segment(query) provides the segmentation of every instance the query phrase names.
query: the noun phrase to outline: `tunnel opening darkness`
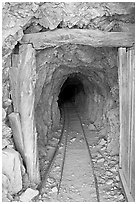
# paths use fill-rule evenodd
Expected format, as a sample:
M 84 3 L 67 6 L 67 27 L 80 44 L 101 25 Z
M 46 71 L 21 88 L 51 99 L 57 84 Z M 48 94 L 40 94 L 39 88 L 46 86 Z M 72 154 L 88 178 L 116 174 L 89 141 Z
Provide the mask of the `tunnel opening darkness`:
M 62 106 L 66 103 L 75 103 L 76 101 L 77 96 L 81 93 L 82 93 L 84 97 L 85 92 L 84 90 L 84 86 L 81 80 L 77 75 L 72 75 L 74 76 L 69 76 L 64 83 L 61 88 L 58 98 L 58 103 L 59 109 L 62 109 Z

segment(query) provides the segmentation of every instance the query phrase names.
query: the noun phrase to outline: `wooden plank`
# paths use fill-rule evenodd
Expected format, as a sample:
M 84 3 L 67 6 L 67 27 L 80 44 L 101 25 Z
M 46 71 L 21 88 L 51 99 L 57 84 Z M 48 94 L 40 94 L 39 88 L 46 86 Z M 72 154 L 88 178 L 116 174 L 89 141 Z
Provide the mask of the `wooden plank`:
M 127 196 L 129 201 L 133 202 L 135 198 L 135 148 L 134 121 L 135 123 L 134 116 L 134 110 L 135 112 L 134 103 L 134 80 L 135 75 L 134 66 L 134 49 L 132 48 L 127 49 L 123 48 L 119 48 L 118 50 L 119 56 L 119 88 L 120 110 L 120 167 L 121 169 L 119 170 L 121 179 Z
M 22 156 L 24 160 L 25 158 L 24 153 L 24 149 L 23 138 L 21 126 L 19 113 L 12 112 L 12 113 L 8 115 L 8 116 L 10 123 L 13 134 L 13 137 L 16 148 L 20 153 Z
M 20 97 L 19 112 L 20 114 L 22 131 L 24 143 L 24 148 L 25 160 L 29 177 L 29 180 L 33 183 L 39 183 L 40 181 L 38 156 L 37 153 L 37 136 L 34 118 L 34 107 L 35 93 L 36 73 L 36 67 L 35 50 L 30 43 L 26 45 L 24 45 L 20 46 L 19 53 L 19 67 L 18 65 L 19 73 L 19 80 L 20 86 L 19 84 L 20 90 Z
M 131 194 L 131 192 L 129 190 L 129 186 L 128 186 L 126 181 L 125 176 L 122 169 L 119 169 L 119 173 L 122 184 L 125 192 L 126 197 L 129 203 L 130 202 L 134 202 L 135 201 Z
M 129 183 L 128 182 L 129 189 L 130 187 L 130 168 L 131 162 L 130 164 L 131 159 L 130 155 L 131 156 L 130 152 L 131 154 L 131 109 L 132 93 L 131 94 L 132 90 L 132 74 L 131 59 L 131 54 L 130 49 L 127 49 L 127 65 L 128 73 L 128 77 L 127 84 L 128 82 L 127 96 L 129 100 L 128 99 L 128 104 L 129 108 L 128 111 L 128 115 L 129 117 L 127 130 L 128 134 L 127 137 L 128 135 L 128 154 L 127 152 L 128 156 L 127 154 L 128 164 L 128 175 L 127 175 Z
M 19 72 L 18 65 L 18 61 L 19 55 L 17 54 L 12 54 L 11 58 L 12 56 L 11 62 L 12 60 L 12 65 L 10 66 L 12 66 L 9 71 L 9 75 L 11 88 L 11 92 L 13 103 L 14 111 L 17 112 L 19 111 L 19 92 L 18 94 L 19 89 L 18 76 Z
M 131 109 L 130 126 L 130 131 L 129 133 L 131 138 L 130 145 L 130 155 L 129 153 L 130 161 L 130 172 L 129 176 L 130 184 L 130 190 L 133 197 L 135 200 L 135 131 L 134 127 L 135 129 L 134 123 L 135 125 L 135 57 L 134 48 L 132 48 L 128 49 L 128 50 L 130 58 L 130 73 L 131 81 L 130 85 L 131 89 L 131 105 L 130 103 Z
M 123 142 L 124 138 L 123 139 L 124 135 L 124 130 L 123 113 L 123 102 L 124 98 L 123 98 L 125 95 L 125 90 L 123 94 L 123 78 L 126 78 L 125 73 L 126 75 L 125 71 L 123 74 L 123 70 L 126 65 L 127 60 L 126 59 L 126 48 L 120 48 L 118 49 L 119 65 L 118 73 L 119 75 L 119 102 L 120 118 L 120 152 L 119 156 L 120 154 L 119 163 L 119 164 L 122 169 L 122 162 L 124 158 L 123 157 L 123 150 L 124 146 Z
M 135 37 L 134 30 L 130 32 L 105 32 L 97 30 L 83 29 L 56 29 L 56 30 L 38 33 L 29 34 L 25 34 L 20 42 L 22 44 L 32 43 L 34 48 L 37 49 L 44 49 L 48 47 L 53 47 L 58 46 L 69 43 L 75 44 L 88 45 L 96 47 L 104 47 L 102 46 L 109 47 L 132 47 L 135 41 Z

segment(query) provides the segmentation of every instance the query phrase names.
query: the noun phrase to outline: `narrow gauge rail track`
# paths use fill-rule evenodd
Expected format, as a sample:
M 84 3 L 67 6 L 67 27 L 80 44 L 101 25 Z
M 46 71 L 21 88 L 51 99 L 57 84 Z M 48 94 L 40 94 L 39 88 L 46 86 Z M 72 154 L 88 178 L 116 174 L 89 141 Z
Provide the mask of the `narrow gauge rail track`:
M 58 195 L 60 192 L 61 184 L 62 184 L 64 168 L 66 159 L 67 149 L 67 145 L 68 135 L 63 133 L 65 133 L 65 128 L 68 128 L 68 122 L 70 119 L 66 113 L 68 110 L 67 104 L 64 108 L 63 115 L 63 127 L 61 133 L 60 139 L 57 146 L 53 156 L 47 169 L 44 175 L 43 179 L 41 183 L 38 187 L 39 192 L 41 193 L 42 191 L 42 189 L 45 185 L 49 174 L 55 161 L 56 157 L 56 156 L 58 153 L 59 148 L 61 144 L 63 137 L 65 137 L 64 147 L 63 158 L 61 166 L 61 172 L 59 181 L 58 186 Z M 93 160 L 91 152 L 89 146 L 85 131 L 83 126 L 81 118 L 74 104 L 72 104 L 72 105 L 75 110 L 75 112 L 80 123 L 80 124 L 83 134 L 84 141 L 85 141 L 88 152 L 89 157 L 92 170 L 94 181 L 96 194 L 96 198 L 97 202 L 100 202 L 99 191 L 97 178 L 95 173 Z
M 43 189 L 47 181 L 47 179 L 52 168 L 54 164 L 54 162 L 56 158 L 56 156 L 58 153 L 59 148 L 61 144 L 65 128 L 66 117 L 65 119 L 66 116 L 63 111 L 63 118 L 62 116 L 63 122 L 63 124 L 60 137 L 59 141 L 52 157 L 52 159 L 51 159 L 49 164 L 43 176 L 43 178 L 41 182 L 38 186 L 37 189 L 39 190 L 39 194 L 43 193 L 42 192 L 42 188 Z

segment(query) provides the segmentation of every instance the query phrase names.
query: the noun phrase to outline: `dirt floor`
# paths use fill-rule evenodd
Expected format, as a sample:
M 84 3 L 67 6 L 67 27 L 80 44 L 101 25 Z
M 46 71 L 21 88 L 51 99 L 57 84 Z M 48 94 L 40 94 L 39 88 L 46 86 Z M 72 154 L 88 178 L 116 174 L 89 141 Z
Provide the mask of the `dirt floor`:
M 45 186 L 42 191 L 42 194 L 33 201 L 54 202 L 52 201 L 65 202 L 96 202 L 97 198 L 95 184 L 92 167 L 88 151 L 85 140 L 84 141 L 83 133 L 80 122 L 74 109 L 71 107 L 67 109 L 67 118 L 66 116 L 64 135 L 54 164 L 50 172 Z M 107 141 L 103 138 L 99 138 L 97 130 L 90 131 L 86 120 L 82 119 L 82 123 L 85 131 L 90 149 L 93 159 L 94 167 L 94 171 L 96 175 L 98 181 L 99 191 L 99 196 L 100 202 L 125 202 L 125 198 L 123 192 L 118 173 L 118 156 L 110 156 L 106 150 L 107 145 Z M 41 156 L 41 175 L 44 175 L 44 169 L 46 169 L 51 158 L 55 150 L 55 148 L 59 140 L 60 130 L 58 132 L 54 132 L 53 135 L 54 137 L 49 141 L 48 145 L 45 150 L 41 148 L 40 150 Z M 60 184 L 61 170 L 65 145 L 65 136 L 68 136 L 67 139 L 66 157 L 63 171 L 61 183 Z

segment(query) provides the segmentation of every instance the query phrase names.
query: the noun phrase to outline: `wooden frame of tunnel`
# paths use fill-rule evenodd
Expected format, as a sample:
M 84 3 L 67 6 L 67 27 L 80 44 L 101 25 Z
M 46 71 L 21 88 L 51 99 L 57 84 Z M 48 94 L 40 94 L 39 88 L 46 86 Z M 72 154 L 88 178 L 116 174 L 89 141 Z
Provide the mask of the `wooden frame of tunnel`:
M 128 200 L 133 201 L 135 197 L 134 188 L 135 190 L 135 172 L 134 168 L 135 162 L 135 156 L 134 139 L 135 135 L 134 130 L 134 31 L 129 33 L 121 32 L 116 32 L 118 33 L 76 29 L 57 29 L 57 30 L 40 33 L 30 34 L 25 34 L 20 43 L 21 43 L 18 54 L 12 54 L 12 68 L 10 71 L 10 76 L 12 96 L 14 108 L 14 112 L 8 116 L 10 120 L 16 147 L 23 157 L 31 183 L 40 183 L 39 164 L 37 150 L 37 136 L 34 118 L 34 109 L 35 91 L 36 77 L 37 79 L 36 67 L 35 50 L 44 49 L 48 47 L 57 47 L 68 43 L 88 45 L 95 47 L 118 47 L 119 65 L 119 83 L 120 115 L 120 175 Z

